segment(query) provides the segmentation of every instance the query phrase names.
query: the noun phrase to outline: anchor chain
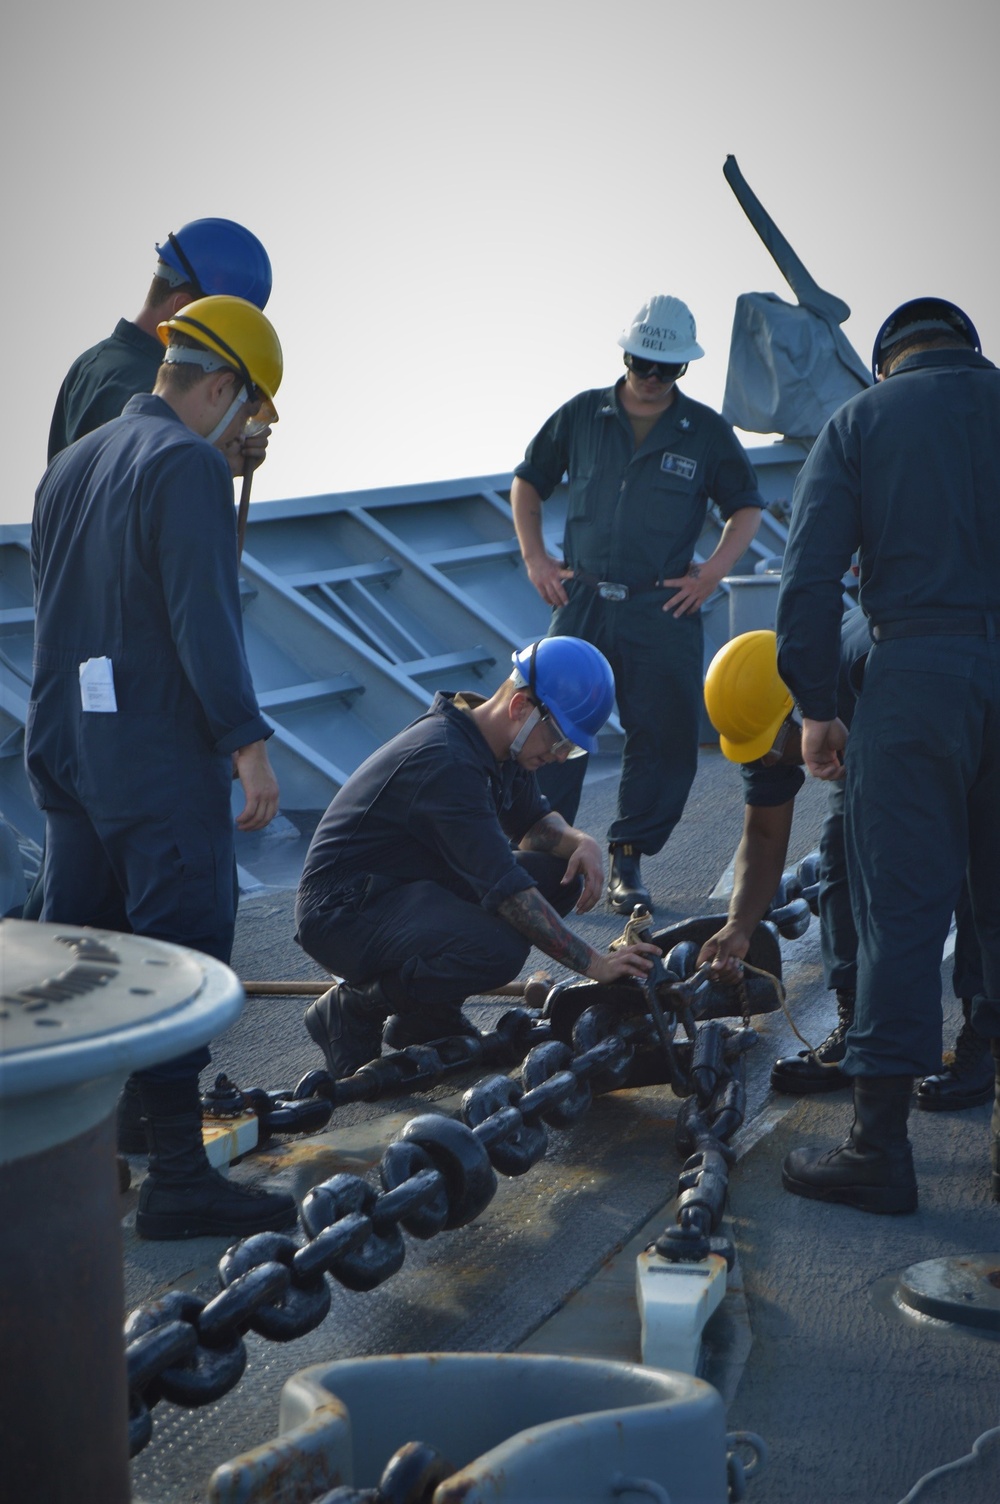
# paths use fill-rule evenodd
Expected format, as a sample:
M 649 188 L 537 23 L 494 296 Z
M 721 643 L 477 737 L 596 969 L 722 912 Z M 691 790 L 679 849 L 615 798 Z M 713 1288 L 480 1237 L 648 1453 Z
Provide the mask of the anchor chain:
M 322 1323 L 330 1309 L 331 1293 L 326 1275 L 352 1291 L 371 1291 L 401 1269 L 405 1255 L 403 1231 L 421 1240 L 465 1225 L 479 1216 L 497 1193 L 497 1175 L 522 1175 L 546 1153 L 549 1126 L 566 1127 L 584 1114 L 595 1090 L 608 1089 L 623 1078 L 636 1039 L 647 1036 L 648 1022 L 640 1015 L 624 1020 L 615 1034 L 613 1011 L 596 1009 L 579 1024 L 584 1046 L 576 1051 L 554 1040 L 530 1049 L 517 1077 L 489 1076 L 464 1093 L 460 1120 L 431 1112 L 411 1118 L 385 1150 L 378 1168 L 380 1188 L 359 1176 L 340 1173 L 312 1188 L 301 1205 L 301 1219 L 308 1241 L 274 1233 L 255 1234 L 230 1247 L 219 1262 L 220 1293 L 208 1301 L 188 1292 L 175 1291 L 131 1313 L 124 1328 L 130 1400 L 130 1455 L 136 1455 L 152 1439 L 152 1407 L 162 1398 L 190 1407 L 211 1403 L 236 1386 L 246 1366 L 245 1334 L 250 1330 L 278 1342 L 302 1337 Z
M 325 1070 L 311 1070 L 293 1088 L 274 1091 L 255 1088 L 242 1091 L 222 1074 L 201 1100 L 205 1117 L 227 1118 L 252 1110 L 259 1119 L 261 1143 L 275 1134 L 319 1132 L 326 1127 L 336 1106 L 359 1102 L 370 1103 L 402 1091 L 431 1091 L 448 1078 L 480 1064 L 511 1067 L 534 1045 L 552 1038 L 550 1028 L 535 1008 L 515 1007 L 503 1014 L 494 1027 L 477 1038 L 461 1035 L 385 1053 L 347 1078 L 333 1080 Z M 768 926 L 784 939 L 799 939 L 818 910 L 819 853 L 814 850 L 801 859 L 796 870 L 784 872 L 765 918 Z M 706 1016 L 740 1016 L 748 1028 L 753 1012 L 771 1011 L 775 989 L 769 972 L 750 967 L 733 985 L 722 987 L 704 969 L 692 983 L 691 1003 L 702 1001 Z M 668 971 L 682 981 L 691 981 L 704 934 L 698 939 L 682 939 L 668 950 L 656 979 L 658 986 Z M 609 945 L 610 950 L 650 937 L 651 914 L 639 908 L 626 923 L 622 936 Z M 735 990 L 735 1007 L 721 1000 Z M 713 916 L 712 925 L 722 922 Z
M 456 1468 L 439 1450 L 426 1443 L 414 1441 L 404 1444 L 391 1456 L 375 1488 L 356 1488 L 350 1485 L 343 1485 L 314 1498 L 314 1504 L 431 1504 L 438 1485 L 455 1473 Z
M 525 1175 L 547 1152 L 550 1129 L 568 1128 L 585 1114 L 594 1096 L 626 1085 L 637 1054 L 665 1053 L 668 1081 L 682 1101 L 676 1129 L 678 1146 L 687 1156 L 679 1181 L 677 1224 L 659 1239 L 673 1250 L 667 1257 L 702 1258 L 715 1248 L 733 1154 L 726 1141 L 740 1125 L 745 1111 L 742 1058 L 757 1036 L 751 1028 L 732 1029 L 715 1019 L 695 1025 L 691 1008 L 708 982 L 705 967 L 686 980 L 660 962 L 654 983 L 628 982 L 609 989 L 593 982 L 552 989 L 545 1005 L 553 1020 L 539 1025 L 526 1010 L 516 1009 L 499 1021 L 493 1037 L 441 1041 L 383 1057 L 340 1083 L 318 1070 L 302 1078 L 290 1100 L 216 1084 L 216 1109 L 231 1112 L 238 1100 L 254 1107 L 273 1131 L 304 1131 L 286 1115 L 301 1106 L 327 1122 L 335 1100 L 369 1100 L 387 1084 L 413 1086 L 414 1072 L 440 1077 L 475 1060 L 502 1059 L 527 1041 L 531 1045 L 516 1074 L 484 1076 L 464 1093 L 458 1118 L 428 1112 L 411 1118 L 387 1147 L 378 1166 L 378 1184 L 343 1172 L 313 1187 L 300 1206 L 306 1242 L 277 1232 L 252 1235 L 228 1249 L 217 1266 L 221 1292 L 209 1300 L 179 1290 L 131 1313 L 125 1324 L 130 1456 L 141 1451 L 152 1439 L 152 1408 L 163 1397 L 184 1406 L 201 1406 L 219 1399 L 239 1382 L 247 1363 L 246 1333 L 281 1342 L 300 1338 L 323 1323 L 331 1307 L 330 1277 L 349 1290 L 369 1292 L 398 1272 L 405 1260 L 404 1232 L 420 1241 L 475 1221 L 497 1193 L 497 1178 Z M 679 1024 L 687 1038 L 673 1038 Z
M 743 1123 L 746 1107 L 745 1054 L 759 1038 L 750 1025 L 750 994 L 742 969 L 736 990 L 743 1026 L 733 1030 L 714 1017 L 694 1025 L 691 1010 L 700 990 L 713 986 L 709 965 L 695 970 L 697 945 L 689 939 L 674 946 L 662 962 L 655 962 L 649 987 L 651 1011 L 658 1015 L 656 993 L 665 991 L 651 980 L 663 975 L 681 980 L 666 992 L 683 1000 L 675 1011 L 690 1040 L 686 1073 L 680 1083 L 671 1076 L 672 1089 L 683 1098 L 675 1127 L 675 1141 L 679 1152 L 687 1156 L 679 1175 L 674 1224 L 664 1230 L 653 1246 L 659 1255 L 672 1262 L 702 1261 L 712 1252 L 722 1254 L 731 1270 L 736 1258 L 731 1241 L 718 1235 L 728 1192 L 728 1175 L 736 1156 L 728 1142 Z M 636 910 L 634 937 L 649 940 L 648 916 Z M 664 1041 L 668 1059 L 674 1066 L 672 1042 Z M 776 978 L 768 978 L 778 990 Z
M 276 1134 L 317 1133 L 327 1126 L 336 1107 L 357 1102 L 370 1103 L 399 1093 L 430 1092 L 452 1076 L 465 1074 L 476 1065 L 514 1067 L 533 1044 L 551 1039 L 551 1031 L 535 1010 L 516 1007 L 503 1013 L 492 1029 L 477 1036 L 453 1036 L 384 1053 L 348 1077 L 335 1080 L 324 1069 L 314 1069 L 303 1075 L 294 1087 L 268 1091 L 258 1087 L 240 1089 L 225 1073 L 217 1076 L 213 1087 L 201 1097 L 203 1116 L 213 1120 L 235 1117 L 250 1111 L 259 1118 L 259 1143 Z

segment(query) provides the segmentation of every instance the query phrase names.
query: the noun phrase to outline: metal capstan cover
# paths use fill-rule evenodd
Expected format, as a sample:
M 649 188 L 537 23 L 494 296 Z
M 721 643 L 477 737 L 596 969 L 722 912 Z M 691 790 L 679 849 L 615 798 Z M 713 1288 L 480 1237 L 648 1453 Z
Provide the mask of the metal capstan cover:
M 789 438 L 813 440 L 833 412 L 872 382 L 859 357 L 839 327 L 805 306 L 789 304 L 773 293 L 742 293 L 736 301 L 723 408 L 724 419 L 736 427 L 753 433 L 779 433 Z

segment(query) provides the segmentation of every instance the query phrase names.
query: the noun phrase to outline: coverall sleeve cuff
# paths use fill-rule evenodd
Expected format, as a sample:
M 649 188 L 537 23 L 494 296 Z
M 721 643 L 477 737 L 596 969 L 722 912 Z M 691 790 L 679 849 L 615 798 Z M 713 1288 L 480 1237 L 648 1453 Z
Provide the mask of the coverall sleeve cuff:
M 838 712 L 835 700 L 828 703 L 811 702 L 807 704 L 799 701 L 798 708 L 802 718 L 813 721 L 832 722 L 838 718 Z
M 544 473 L 529 461 L 524 461 L 514 468 L 513 475 L 524 480 L 534 487 L 543 501 L 547 500 L 555 488 L 555 483 Z
M 519 891 L 525 891 L 535 886 L 530 873 L 516 865 L 502 877 L 482 898 L 480 906 L 489 913 L 496 914 L 501 904 Z
M 734 497 L 728 498 L 724 503 L 718 504 L 720 512 L 727 521 L 738 511 L 751 507 L 755 507 L 762 510 L 768 505 L 757 489 Z
M 215 744 L 214 750 L 221 754 L 230 754 L 254 742 L 269 739 L 273 734 L 273 729 L 261 716 L 257 716 L 220 738 Z

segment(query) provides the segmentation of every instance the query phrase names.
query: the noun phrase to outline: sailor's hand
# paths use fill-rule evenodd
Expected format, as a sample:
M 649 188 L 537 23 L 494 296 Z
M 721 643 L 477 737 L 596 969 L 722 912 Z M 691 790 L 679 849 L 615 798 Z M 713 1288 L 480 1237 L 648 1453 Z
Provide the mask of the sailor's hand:
M 652 967 L 654 959 L 662 957 L 662 953 L 657 946 L 644 942 L 637 943 L 605 954 L 597 954 L 594 962 L 585 975 L 596 981 L 607 983 L 631 977 L 645 978 Z
M 740 963 L 749 951 L 749 937 L 735 924 L 728 923 L 704 943 L 698 955 L 696 969 L 710 964 L 712 977 L 724 983 L 734 983 L 739 980 L 742 970 Z
M 565 566 L 562 562 L 546 554 L 525 559 L 525 565 L 529 578 L 543 600 L 551 607 L 566 605 L 568 600 L 563 582 L 573 577 L 573 571 Z
M 242 465 L 239 473 L 245 475 L 251 470 L 258 468 L 266 458 L 268 443 L 272 431 L 269 425 L 245 436 L 242 441 Z
M 255 469 L 264 462 L 271 430 L 269 426 L 248 435 L 240 435 L 230 441 L 222 448 L 233 478 L 240 478 Z
M 278 812 L 279 786 L 268 759 L 265 741 L 259 740 L 240 749 L 233 755 L 234 766 L 245 796 L 245 807 L 235 821 L 237 828 L 243 831 L 253 831 L 265 828 Z
M 842 720 L 820 721 L 803 718 L 802 745 L 803 759 L 810 773 L 816 778 L 827 781 L 836 781 L 843 778 L 845 773 L 843 754 L 848 742 L 848 731 Z
M 604 867 L 601 848 L 593 837 L 583 836 L 567 861 L 566 871 L 562 879 L 562 886 L 569 886 L 582 876 L 584 887 L 575 906 L 575 912 L 582 914 L 591 911 L 602 895 L 604 884 Z
M 696 613 L 716 588 L 718 580 L 714 572 L 707 565 L 691 562 L 684 577 L 661 580 L 662 587 L 676 587 L 675 593 L 663 603 L 662 610 L 671 612 L 676 617 Z

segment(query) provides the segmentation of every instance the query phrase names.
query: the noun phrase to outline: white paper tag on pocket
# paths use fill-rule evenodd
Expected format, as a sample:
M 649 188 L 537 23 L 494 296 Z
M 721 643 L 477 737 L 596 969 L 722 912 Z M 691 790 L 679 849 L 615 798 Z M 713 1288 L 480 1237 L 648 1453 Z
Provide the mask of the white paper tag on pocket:
M 79 665 L 80 692 L 82 709 L 87 712 L 114 713 L 117 709 L 112 662 L 107 656 L 88 659 Z

